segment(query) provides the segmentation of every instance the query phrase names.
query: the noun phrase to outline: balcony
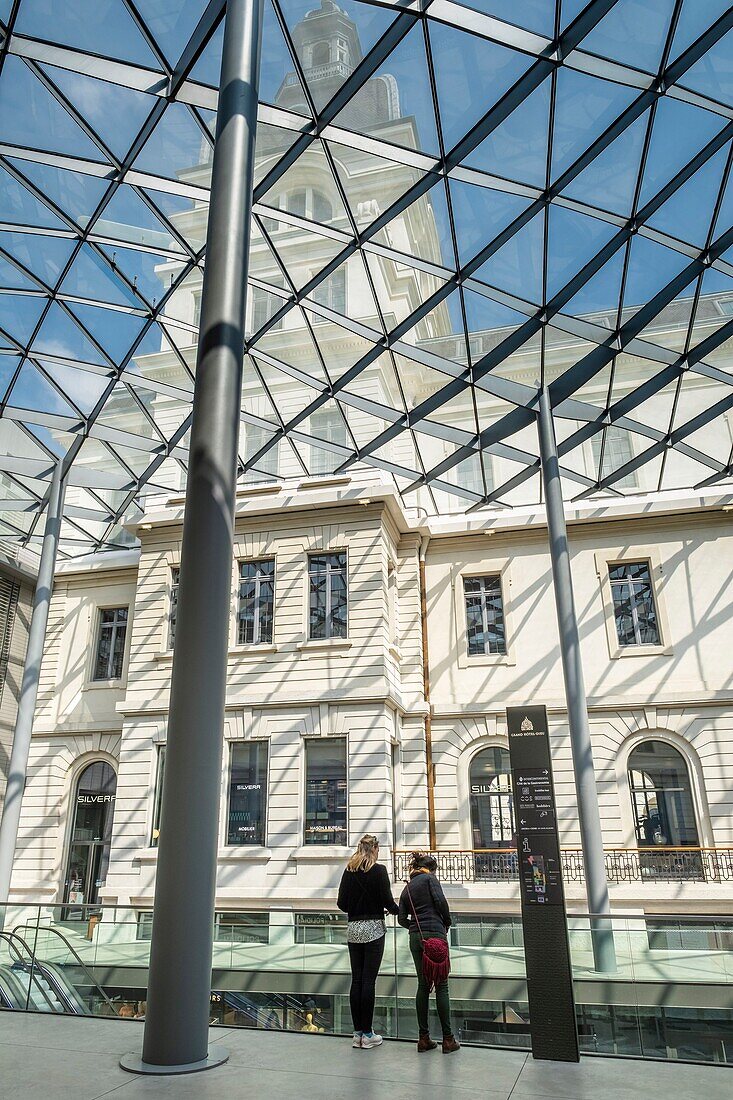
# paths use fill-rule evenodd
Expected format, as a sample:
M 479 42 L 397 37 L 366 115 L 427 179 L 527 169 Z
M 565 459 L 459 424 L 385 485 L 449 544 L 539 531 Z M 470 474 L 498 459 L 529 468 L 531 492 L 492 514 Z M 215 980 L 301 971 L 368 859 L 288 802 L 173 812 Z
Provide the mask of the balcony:
M 644 849 L 605 849 L 606 874 L 609 884 L 632 883 L 676 883 L 697 882 L 716 883 L 733 882 L 733 848 L 661 847 Z M 433 853 L 438 863 L 438 876 L 443 883 L 453 885 L 487 882 L 513 882 L 518 880 L 518 859 L 514 849 L 498 848 L 493 849 L 455 850 L 444 849 Z M 563 876 L 566 883 L 584 883 L 585 875 L 582 850 L 565 848 L 561 852 Z M 404 881 L 408 876 L 409 851 L 394 851 L 394 881 Z

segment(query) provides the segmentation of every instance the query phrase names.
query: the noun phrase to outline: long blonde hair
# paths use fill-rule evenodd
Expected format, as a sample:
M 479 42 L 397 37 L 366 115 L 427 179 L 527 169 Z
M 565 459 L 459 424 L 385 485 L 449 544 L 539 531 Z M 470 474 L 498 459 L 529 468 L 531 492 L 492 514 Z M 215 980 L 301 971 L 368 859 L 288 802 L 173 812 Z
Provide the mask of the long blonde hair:
M 365 834 L 359 841 L 356 850 L 350 859 L 347 864 L 347 869 L 351 871 L 368 871 L 377 863 L 379 842 L 377 837 L 371 834 Z

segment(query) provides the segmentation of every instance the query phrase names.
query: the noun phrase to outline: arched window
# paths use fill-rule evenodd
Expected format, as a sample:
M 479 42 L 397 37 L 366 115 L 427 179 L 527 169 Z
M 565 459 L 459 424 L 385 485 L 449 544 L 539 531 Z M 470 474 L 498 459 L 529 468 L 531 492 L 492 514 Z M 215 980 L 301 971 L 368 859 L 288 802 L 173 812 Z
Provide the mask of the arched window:
M 74 906 L 97 905 L 100 890 L 106 879 L 109 858 L 117 777 L 113 768 L 105 761 L 95 761 L 82 770 L 77 780 L 72 810 L 73 822 L 64 888 L 64 902 Z
M 321 191 L 315 188 L 307 187 L 294 189 L 280 198 L 280 207 L 297 216 L 322 224 L 330 223 L 333 219 L 333 205 L 327 196 Z M 278 225 L 278 229 L 286 229 L 291 228 L 284 223 Z
M 682 754 L 670 744 L 660 740 L 649 740 L 641 743 L 631 753 L 628 764 L 629 780 L 637 843 L 639 847 L 665 846 L 670 847 L 699 846 L 699 837 L 688 767 Z
M 498 746 L 491 746 L 480 751 L 472 759 L 469 773 L 472 840 L 474 849 L 511 847 L 515 827 L 508 749 Z
M 331 59 L 331 50 L 329 41 L 317 42 L 312 46 L 311 57 L 311 63 L 313 68 L 321 66 L 328 65 Z
M 307 192 L 305 188 L 301 188 L 290 192 L 286 199 L 285 208 L 291 213 L 301 217 L 306 217 L 307 207 Z

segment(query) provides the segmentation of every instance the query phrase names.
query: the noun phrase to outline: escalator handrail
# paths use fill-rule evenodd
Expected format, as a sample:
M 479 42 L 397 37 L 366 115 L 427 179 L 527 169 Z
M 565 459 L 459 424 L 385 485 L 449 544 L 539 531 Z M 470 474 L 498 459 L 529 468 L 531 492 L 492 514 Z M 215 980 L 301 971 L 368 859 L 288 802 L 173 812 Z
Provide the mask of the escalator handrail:
M 46 991 L 37 976 L 37 966 L 35 957 L 28 944 L 15 930 L 11 932 L 0 930 L 0 939 L 6 940 L 10 949 L 14 952 L 16 960 L 24 967 L 28 968 L 29 982 L 25 1008 L 27 1012 L 30 1000 L 31 984 L 35 983 L 50 1010 L 55 1011 L 53 1004 Z M 19 941 L 27 953 L 28 959 L 26 960 L 15 944 L 15 940 Z
M 59 937 L 70 952 L 89 980 L 89 984 L 101 995 L 102 999 L 111 1010 L 114 1015 L 118 1015 L 113 1003 L 103 988 L 96 979 L 87 965 L 67 938 L 60 930 L 49 925 L 39 925 L 36 930 L 37 934 L 42 929 Z M 13 931 L 15 933 L 18 927 L 26 927 L 19 924 Z
M 89 1012 L 82 998 L 71 982 L 68 981 L 56 965 L 35 958 L 34 963 L 35 967 L 48 984 L 52 987 L 58 998 L 70 1013 L 76 1015 L 88 1015 Z
M 11 966 L 0 964 L 0 1001 L 7 1001 L 7 1007 L 12 1010 L 24 1010 L 26 999 L 26 992 Z

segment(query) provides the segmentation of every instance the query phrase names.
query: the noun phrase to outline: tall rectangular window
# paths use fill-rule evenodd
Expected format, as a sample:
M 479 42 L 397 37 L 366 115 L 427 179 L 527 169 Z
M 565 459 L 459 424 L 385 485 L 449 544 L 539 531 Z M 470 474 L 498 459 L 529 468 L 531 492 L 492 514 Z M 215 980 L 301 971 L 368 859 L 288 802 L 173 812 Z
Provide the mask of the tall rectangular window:
M 590 438 L 595 470 L 599 479 L 604 479 L 627 464 L 633 457 L 633 452 L 630 433 L 624 429 L 612 425 L 605 428 L 605 432 L 598 432 Z M 636 471 L 631 471 L 613 483 L 615 488 L 622 489 L 632 489 L 638 487 L 638 483 Z M 601 452 L 603 448 L 603 460 L 601 469 Z
M 165 763 L 165 745 L 159 747 L 157 764 L 152 826 L 151 835 L 151 847 L 157 847 L 159 842 L 163 783 Z
M 483 576 L 479 577 L 463 577 L 466 614 L 467 648 L 468 656 L 483 655 L 506 654 L 506 635 L 501 583 L 500 576 Z
M 229 790 L 227 845 L 264 845 L 266 833 L 267 771 L 268 742 L 255 740 L 232 745 Z
M 239 645 L 252 644 L 273 644 L 275 559 L 263 559 L 257 561 L 240 563 L 240 578 L 237 639 Z
M 317 303 L 345 316 L 346 312 L 346 271 L 342 268 L 337 270 L 323 280 L 318 285 L 313 291 L 311 297 Z M 315 324 L 328 322 L 328 318 L 313 313 L 311 321 Z
M 347 556 L 345 552 L 309 555 L 309 636 L 312 641 L 333 638 L 346 638 L 347 634 L 348 589 L 347 572 Z
M 128 607 L 100 610 L 97 640 L 97 645 L 93 679 L 96 681 L 121 679 L 123 670 L 128 612 Z
M 174 567 L 171 569 L 170 582 L 170 597 L 168 623 L 168 649 L 171 650 L 174 648 L 177 613 L 178 595 L 180 572 L 180 567 Z
M 278 445 L 277 443 L 258 459 L 256 467 L 249 470 L 245 477 L 245 482 L 250 483 L 263 480 L 263 478 L 276 477 L 278 473 Z M 260 451 L 272 437 L 272 433 L 257 425 L 247 424 L 245 432 L 245 458 L 249 459 Z
M 347 434 L 345 420 L 336 407 L 317 410 L 309 417 L 309 433 L 316 439 L 343 446 L 347 446 Z M 312 444 L 310 448 L 310 468 L 313 475 L 332 473 L 335 467 L 342 461 L 340 455 L 323 447 Z
M 446 480 L 460 487 L 480 495 L 484 496 L 484 478 L 487 493 L 491 493 L 495 487 L 491 459 L 487 453 L 483 452 L 479 455 L 475 455 L 462 461 L 446 473 Z
M 618 641 L 621 646 L 648 645 L 660 645 L 660 636 L 649 562 L 641 562 L 625 562 L 609 566 L 609 573 Z
M 347 845 L 347 747 L 346 738 L 310 738 L 305 740 L 306 773 L 305 844 Z
M 250 285 L 249 290 L 251 297 L 251 333 L 257 333 L 283 305 L 284 300 L 262 288 Z M 273 332 L 282 328 L 282 317 L 271 326 L 268 331 Z

